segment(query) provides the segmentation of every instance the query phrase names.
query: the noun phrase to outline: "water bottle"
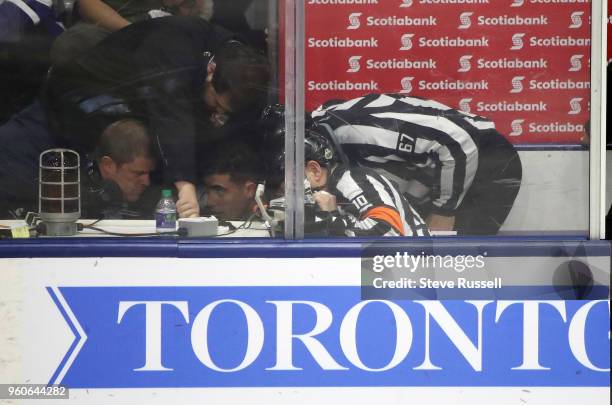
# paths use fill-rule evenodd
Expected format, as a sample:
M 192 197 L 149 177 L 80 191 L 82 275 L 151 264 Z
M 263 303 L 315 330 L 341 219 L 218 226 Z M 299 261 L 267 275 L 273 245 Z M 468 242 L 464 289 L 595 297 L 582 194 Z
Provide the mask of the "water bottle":
M 172 190 L 168 189 L 163 189 L 162 191 L 161 198 L 157 204 L 155 209 L 156 231 L 161 232 L 175 231 L 177 222 L 177 212 L 175 203 L 172 197 Z

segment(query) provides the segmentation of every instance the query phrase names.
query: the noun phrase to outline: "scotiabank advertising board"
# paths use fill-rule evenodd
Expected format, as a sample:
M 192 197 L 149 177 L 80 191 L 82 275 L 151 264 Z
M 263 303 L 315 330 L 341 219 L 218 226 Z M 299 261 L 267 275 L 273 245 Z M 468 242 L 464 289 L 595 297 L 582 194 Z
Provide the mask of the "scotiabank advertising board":
M 591 1 L 583 0 L 306 0 L 306 109 L 311 110 L 329 99 L 349 99 L 373 92 L 390 92 L 434 99 L 454 108 L 493 119 L 497 128 L 514 143 L 547 143 L 564 144 L 579 143 L 589 116 L 590 84 L 589 64 L 591 40 Z

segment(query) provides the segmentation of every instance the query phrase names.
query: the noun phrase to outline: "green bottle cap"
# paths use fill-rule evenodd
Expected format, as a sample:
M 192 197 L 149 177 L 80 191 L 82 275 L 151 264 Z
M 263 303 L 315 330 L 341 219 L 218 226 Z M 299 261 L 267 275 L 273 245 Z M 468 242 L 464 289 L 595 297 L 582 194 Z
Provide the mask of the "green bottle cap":
M 165 198 L 172 198 L 172 190 L 170 189 L 162 189 L 162 197 Z

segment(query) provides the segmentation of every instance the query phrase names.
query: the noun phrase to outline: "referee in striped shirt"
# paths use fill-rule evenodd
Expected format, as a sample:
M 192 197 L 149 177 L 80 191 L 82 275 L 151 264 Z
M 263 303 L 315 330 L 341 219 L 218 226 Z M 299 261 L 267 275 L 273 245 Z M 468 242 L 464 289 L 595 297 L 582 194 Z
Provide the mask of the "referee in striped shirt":
M 342 164 L 328 137 L 314 131 L 307 131 L 304 141 L 305 165 L 304 173 L 312 194 L 308 194 L 314 201 L 317 207 L 312 223 L 305 223 L 305 233 L 337 236 L 429 236 L 427 225 L 396 188 L 395 184 L 373 170 L 366 168 Z M 276 174 L 284 169 L 284 130 L 277 130 L 273 139 L 268 139 L 267 144 L 272 155 L 268 162 L 273 162 Z M 279 121 L 277 128 L 285 128 Z
M 484 118 L 456 110 L 435 101 L 395 94 L 371 94 L 351 100 L 328 102 L 311 113 L 317 131 L 329 133 L 337 148 L 351 164 L 374 169 L 399 185 L 401 191 L 425 219 L 431 230 L 440 231 L 456 230 L 458 234 L 477 235 L 495 235 L 509 213 L 520 187 L 522 172 L 519 156 L 512 145 L 496 130 L 493 122 Z

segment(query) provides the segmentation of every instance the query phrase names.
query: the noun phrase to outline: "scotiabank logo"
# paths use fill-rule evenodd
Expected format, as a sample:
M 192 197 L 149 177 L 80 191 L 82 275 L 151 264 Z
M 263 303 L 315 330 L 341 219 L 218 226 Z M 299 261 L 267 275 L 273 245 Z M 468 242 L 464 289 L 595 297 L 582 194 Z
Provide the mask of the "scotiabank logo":
M 476 105 L 476 111 L 479 112 L 491 113 L 492 112 L 544 112 L 548 111 L 548 105 L 542 101 L 537 102 L 533 103 L 522 103 L 518 101 L 510 102 L 503 100 L 504 101 L 493 102 L 495 103 L 478 102 Z
M 572 55 L 570 59 L 570 63 L 571 67 L 569 69 L 570 72 L 577 72 L 581 70 L 582 68 L 582 63 L 581 61 L 584 56 L 585 55 Z
M 480 14 L 476 19 L 477 25 L 492 26 L 525 25 L 548 25 L 548 17 L 544 15 L 541 15 L 537 17 L 522 17 L 519 15 L 510 16 L 505 14 L 500 16 L 488 17 Z M 466 29 L 472 27 L 472 20 L 471 18 L 474 13 L 468 11 L 459 15 L 459 29 Z
M 562 47 L 585 46 L 590 46 L 591 40 L 590 38 L 575 38 L 571 36 L 562 37 L 558 36 L 543 38 L 533 36 L 529 38 L 529 43 L 531 47 Z
M 309 81 L 307 84 L 307 91 L 345 91 L 380 92 L 379 86 L 377 82 L 373 81 L 365 82 L 355 82 L 346 80 L 344 81 L 333 80 L 331 81 L 323 82 Z
M 402 8 L 407 8 L 412 6 L 413 4 L 413 0 L 403 0 L 399 7 Z
M 369 39 L 354 39 L 350 37 L 334 37 L 318 39 L 313 37 L 309 37 L 307 42 L 309 48 L 378 48 L 378 39 L 374 37 L 370 37 Z
M 570 115 L 576 115 L 580 113 L 581 113 L 582 109 L 581 103 L 582 103 L 583 98 L 572 98 L 569 103 L 570 107 L 570 109 L 568 113 Z
M 513 0 L 512 5 L 511 3 L 510 7 L 519 7 L 523 6 L 524 2 L 524 0 Z
M 477 24 L 480 26 L 527 26 L 548 25 L 548 16 L 542 15 L 535 17 L 523 17 L 519 15 L 509 16 L 510 15 L 505 15 L 489 17 L 481 15 L 477 17 Z
M 435 91 L 442 90 L 463 91 L 468 90 L 490 90 L 489 82 L 485 80 L 476 81 L 450 80 L 444 80 L 429 82 L 425 80 L 420 80 L 418 83 L 418 90 L 433 90 Z
M 471 21 L 471 16 L 475 13 L 471 12 L 463 12 L 459 17 L 460 23 L 458 27 L 460 29 L 465 29 L 470 28 L 472 24 Z
M 509 93 L 512 93 L 517 94 L 522 92 L 523 90 L 523 85 L 522 81 L 526 78 L 523 76 L 516 76 L 511 80 L 512 88 Z
M 399 16 L 394 15 L 382 17 L 368 16 L 366 19 L 366 25 L 369 26 L 379 27 L 390 26 L 406 27 L 411 26 L 436 26 L 438 22 L 437 18 L 433 16 L 423 17 L 417 17 Z
M 347 28 L 347 29 L 351 30 L 355 30 L 359 28 L 361 26 L 360 17 L 363 13 L 353 13 L 348 16 L 349 21 L 349 24 Z
M 436 48 L 443 47 L 455 47 L 459 48 L 468 47 L 489 47 L 489 37 L 482 36 L 479 38 L 466 38 L 461 36 L 453 37 L 443 36 L 445 37 L 434 38 L 420 37 L 417 44 L 421 47 L 432 47 Z
M 528 59 L 528 60 L 516 58 L 503 58 L 488 60 L 480 57 L 476 62 L 476 67 L 479 69 L 498 69 L 496 70 L 505 69 L 544 69 L 548 68 L 548 60 L 543 58 L 535 59 Z
M 400 93 L 405 94 L 412 92 L 413 88 L 412 81 L 415 77 L 405 77 L 400 80 L 401 88 Z
M 399 69 L 403 70 L 408 69 L 422 69 L 433 70 L 437 68 L 437 61 L 431 58 L 428 59 L 418 60 L 400 59 L 395 58 L 391 59 L 384 59 L 380 60 L 374 59 L 367 59 L 365 64 L 367 69 L 381 70 L 388 69 Z
M 402 34 L 400 41 L 401 41 L 401 45 L 400 50 L 408 50 L 412 49 L 413 45 L 412 38 L 413 38 L 415 34 L 404 34 L 403 36 Z
M 348 60 L 349 69 L 346 71 L 349 73 L 354 73 L 359 71 L 361 67 L 360 64 L 360 60 L 363 56 L 350 56 Z
M 464 98 L 459 101 L 459 106 L 460 110 L 466 113 L 470 113 L 471 109 L 470 102 L 471 104 L 472 98 Z
M 567 80 L 553 79 L 545 81 L 530 80 L 529 85 L 529 90 L 585 90 L 590 89 L 590 81 L 574 81 L 569 79 Z
M 470 61 L 473 56 L 474 55 L 464 55 L 459 58 L 459 63 L 460 67 L 457 72 L 467 72 L 471 70 L 471 63 Z
M 573 133 L 577 132 L 582 133 L 584 132 L 584 125 L 580 124 L 574 124 L 567 122 L 560 122 L 540 123 L 530 122 L 528 128 L 529 132 L 533 134 L 536 133 Z
M 516 119 L 511 122 L 511 131 L 508 136 L 512 136 L 514 137 L 519 136 L 523 134 L 523 128 L 522 124 L 523 124 L 525 120 L 523 119 Z
M 437 18 L 433 16 L 425 17 L 413 17 L 392 15 L 383 17 L 367 16 L 366 19 L 366 25 L 376 27 L 386 27 L 391 26 L 395 27 L 422 26 L 436 26 L 438 22 Z M 347 29 L 354 30 L 361 28 L 361 17 L 363 13 L 353 13 L 348 16 L 349 22 Z
M 571 21 L 569 28 L 574 29 L 580 28 L 583 24 L 582 17 L 584 13 L 583 11 L 577 11 L 573 13 L 572 13 L 570 17 Z
M 525 35 L 525 33 L 517 33 L 512 36 L 512 45 L 510 49 L 511 50 L 519 50 L 523 48 L 524 46 L 523 38 Z

